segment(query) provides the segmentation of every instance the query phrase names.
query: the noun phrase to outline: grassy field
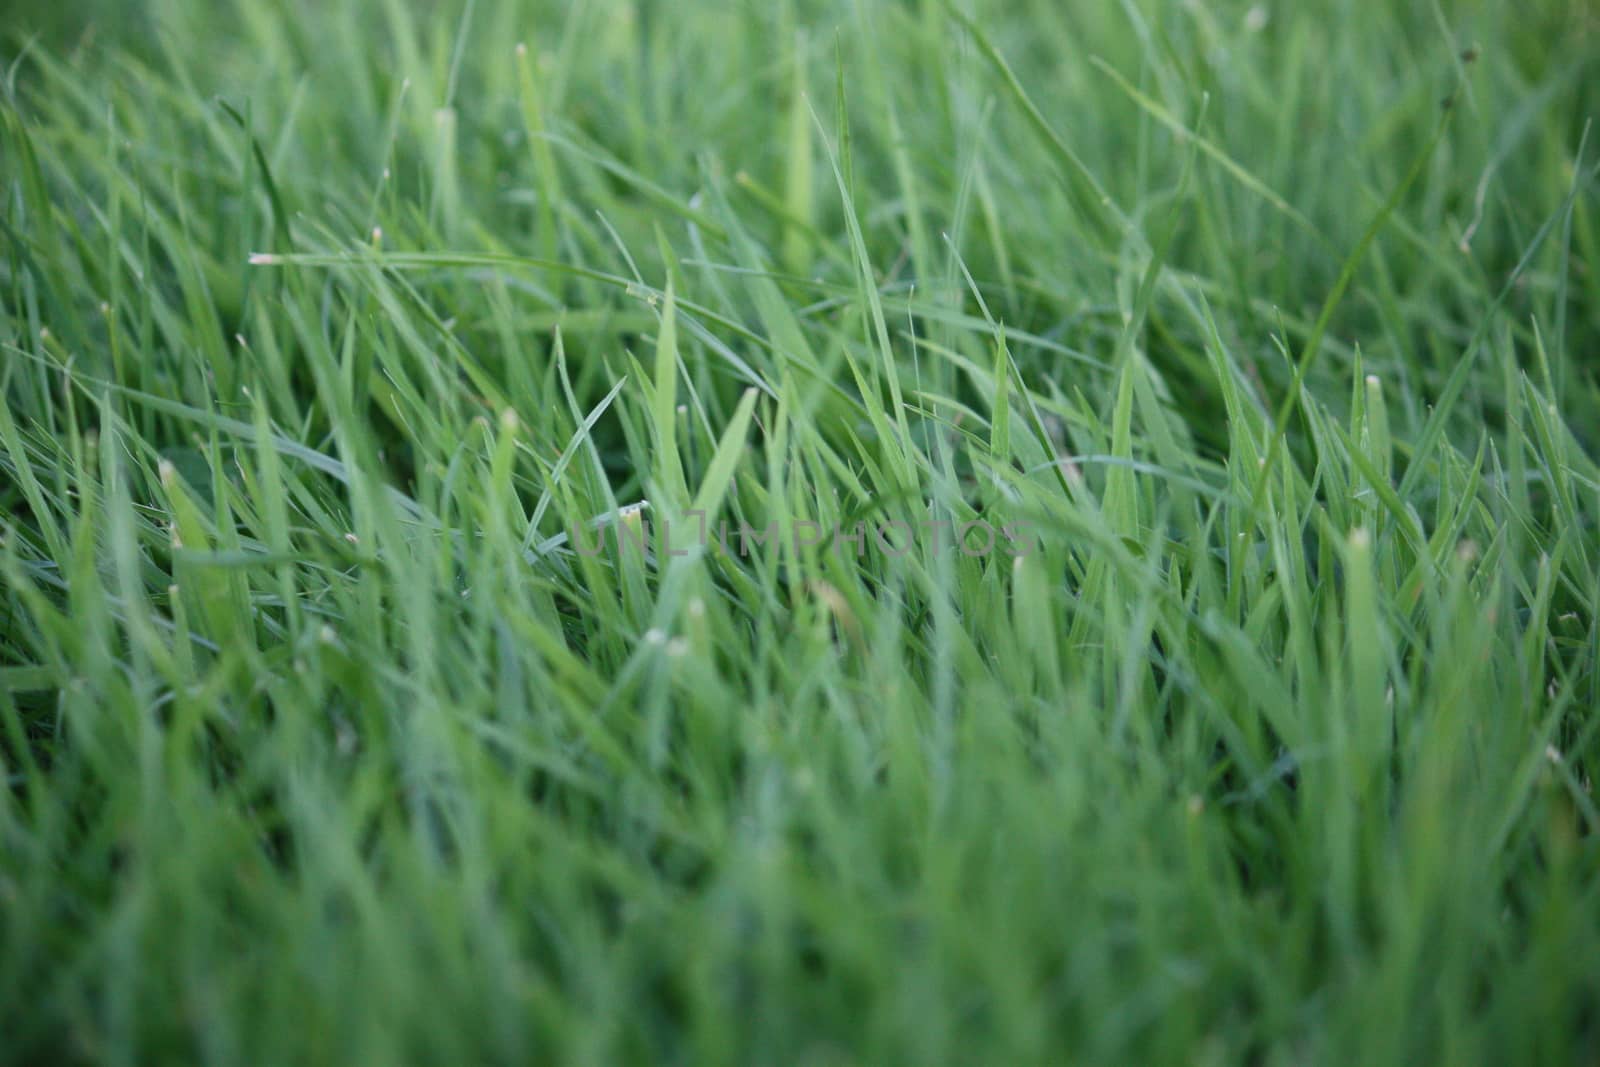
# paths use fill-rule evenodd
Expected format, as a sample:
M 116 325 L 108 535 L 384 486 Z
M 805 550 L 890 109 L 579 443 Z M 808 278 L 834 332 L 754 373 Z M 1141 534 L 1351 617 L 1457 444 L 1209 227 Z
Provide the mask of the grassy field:
M 0 6 L 0 1062 L 36 1064 L 1515 1064 L 1600 1062 L 1600 139 L 1600 9 L 1584 1 L 620 0 L 65 0 Z

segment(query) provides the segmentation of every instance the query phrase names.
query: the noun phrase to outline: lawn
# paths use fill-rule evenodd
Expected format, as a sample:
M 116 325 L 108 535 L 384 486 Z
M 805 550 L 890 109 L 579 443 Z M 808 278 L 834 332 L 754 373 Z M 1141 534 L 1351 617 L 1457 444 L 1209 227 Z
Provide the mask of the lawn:
M 0 1062 L 23 1064 L 1435 1065 L 1600 1063 L 1600 239 L 1600 9 L 1585 0 L 568 0 L 8 0 L 0 9 Z

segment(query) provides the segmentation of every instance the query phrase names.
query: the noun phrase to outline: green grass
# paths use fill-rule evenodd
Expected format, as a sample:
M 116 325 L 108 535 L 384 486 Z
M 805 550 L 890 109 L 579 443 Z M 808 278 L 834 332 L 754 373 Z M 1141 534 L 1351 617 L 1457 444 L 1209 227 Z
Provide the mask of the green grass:
M 1600 1063 L 1600 130 L 1600 13 L 1581 0 L 1060 3 L 1056 0 L 64 2 L 4 7 L 0 102 L 0 1061 L 20 1063 L 1493 1064 Z M 570 534 L 639 529 L 636 503 L 659 525 L 699 508 L 736 530 L 890 523 L 1031 524 L 1037 552 L 966 554 L 924 532 L 904 554 L 783 536 L 750 552 L 575 551 Z

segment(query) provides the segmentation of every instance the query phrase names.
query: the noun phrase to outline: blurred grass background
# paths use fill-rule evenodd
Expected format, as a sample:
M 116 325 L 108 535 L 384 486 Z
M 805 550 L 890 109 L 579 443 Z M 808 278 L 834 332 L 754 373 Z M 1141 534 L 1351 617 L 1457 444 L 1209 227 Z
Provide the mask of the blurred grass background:
M 1055 0 L 152 2 L 9 5 L 0 24 L 0 346 L 0 491 L 7 527 L 0 558 L 0 1061 L 33 1062 L 1148 1063 L 1584 1063 L 1600 1050 L 1600 813 L 1596 813 L 1600 287 L 1594 132 L 1600 74 L 1594 6 L 1556 0 L 1062 3 Z M 670 514 L 704 492 L 750 523 L 886 514 L 1033 517 L 1047 544 L 1035 561 L 777 551 L 756 560 L 587 558 L 531 548 L 643 498 Z

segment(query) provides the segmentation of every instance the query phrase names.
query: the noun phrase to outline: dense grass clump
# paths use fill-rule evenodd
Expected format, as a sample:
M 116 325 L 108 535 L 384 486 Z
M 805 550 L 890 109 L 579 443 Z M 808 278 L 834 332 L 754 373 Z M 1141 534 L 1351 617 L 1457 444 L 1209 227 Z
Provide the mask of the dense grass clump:
M 388 0 L 5 4 L 0 80 L 0 1060 L 17 1063 L 1506 1064 L 1600 1063 L 1600 132 L 1600 13 L 1572 0 L 1059 3 L 1055 0 Z

